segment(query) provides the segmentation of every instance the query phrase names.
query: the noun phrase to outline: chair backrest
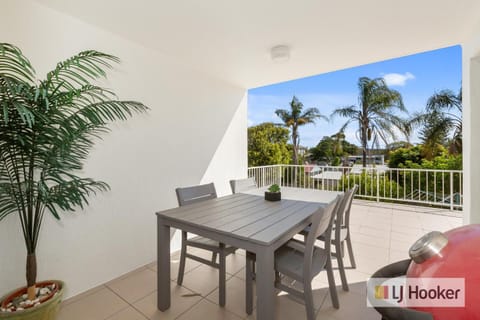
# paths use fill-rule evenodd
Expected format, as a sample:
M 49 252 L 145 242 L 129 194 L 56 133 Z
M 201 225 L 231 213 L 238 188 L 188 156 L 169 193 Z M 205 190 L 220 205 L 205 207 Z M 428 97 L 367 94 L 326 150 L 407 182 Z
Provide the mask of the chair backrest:
M 182 206 L 199 202 L 215 198 L 217 198 L 215 187 L 213 183 L 208 183 L 210 184 L 205 184 L 201 185 L 186 187 L 176 188 L 176 193 L 179 206 Z
M 358 185 L 354 185 L 351 189 L 346 192 L 348 199 L 346 200 L 346 204 L 345 209 L 341 216 L 341 220 L 338 222 L 340 223 L 340 227 L 349 227 L 350 213 L 353 200 L 355 194 L 358 189 Z M 337 225 L 336 228 L 338 227 Z
M 314 245 L 317 239 L 320 235 L 324 235 L 325 239 L 325 249 L 328 255 L 330 255 L 331 246 L 327 245 L 331 240 L 332 225 L 336 215 L 340 210 L 344 210 L 346 204 L 345 199 L 345 193 L 337 196 L 335 200 L 325 207 L 321 208 L 313 215 L 310 230 L 305 241 L 304 262 L 304 278 L 311 274 L 311 270 L 313 258 Z
M 232 180 L 230 180 L 230 184 L 232 191 L 233 194 L 244 191 L 251 189 L 257 188 L 257 185 L 254 177 L 249 177 L 251 178 Z
M 348 190 L 344 193 L 343 204 L 335 214 L 334 226 L 335 238 L 339 241 L 341 241 L 341 234 L 342 228 L 344 228 L 349 220 L 349 213 L 354 194 L 356 191 L 358 186 L 356 184 L 353 188 Z M 325 243 L 331 243 L 327 242 L 325 239 Z

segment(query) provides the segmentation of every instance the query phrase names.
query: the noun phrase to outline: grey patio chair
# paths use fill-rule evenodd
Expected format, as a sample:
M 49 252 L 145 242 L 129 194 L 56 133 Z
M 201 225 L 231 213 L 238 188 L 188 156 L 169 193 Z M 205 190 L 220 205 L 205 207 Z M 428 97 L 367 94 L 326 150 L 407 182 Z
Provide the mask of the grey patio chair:
M 358 185 L 354 185 L 354 187 L 345 192 L 345 205 L 344 210 L 338 212 L 334 222 L 334 226 L 330 242 L 335 248 L 335 252 L 331 254 L 337 259 L 338 268 L 342 284 L 342 288 L 345 292 L 349 290 L 348 283 L 346 277 L 345 268 L 343 259 L 345 250 L 344 249 L 344 244 L 346 241 L 352 269 L 356 267 L 351 240 L 350 229 L 350 216 L 351 206 L 354 195 L 358 189 Z M 320 235 L 317 239 L 328 243 L 324 235 Z M 301 233 L 306 236 L 309 230 L 309 226 Z
M 275 287 L 297 297 L 304 299 L 306 308 L 307 318 L 309 320 L 315 319 L 315 313 L 313 301 L 313 295 L 311 283 L 314 277 L 319 274 L 322 270 L 326 270 L 329 283 L 329 288 L 333 306 L 338 309 L 339 303 L 333 273 L 331 257 L 330 246 L 326 246 L 325 249 L 315 246 L 315 242 L 318 236 L 322 234 L 325 235 L 326 239 L 330 239 L 335 212 L 342 209 L 345 206 L 344 195 L 339 195 L 332 203 L 325 207 L 318 210 L 316 214 L 312 217 L 311 231 L 307 236 L 306 242 L 304 242 L 293 239 L 275 251 Z M 252 284 L 254 277 L 252 270 L 255 259 L 254 253 L 247 253 L 246 274 L 246 313 L 251 314 L 253 307 L 253 295 Z M 303 292 L 282 283 L 281 274 L 299 283 L 303 284 Z
M 335 252 L 333 255 L 336 257 L 342 283 L 342 287 L 345 292 L 349 290 L 345 272 L 345 268 L 343 259 L 345 251 L 344 245 L 346 242 L 351 266 L 354 270 L 356 267 L 351 239 L 350 226 L 350 215 L 352 202 L 355 194 L 358 189 L 358 185 L 353 185 L 355 186 L 346 192 L 346 205 L 344 210 L 337 216 L 332 234 L 331 244 L 335 246 Z M 328 243 L 324 237 L 320 236 L 319 239 Z
M 231 188 L 233 194 L 244 191 L 257 188 L 257 184 L 256 183 L 255 178 L 251 177 L 250 178 L 233 180 L 230 180 L 230 184 Z
M 186 231 L 182 231 L 182 240 L 180 262 L 178 273 L 177 284 L 182 285 L 184 276 L 186 257 L 210 266 L 219 269 L 219 302 L 220 306 L 225 306 L 226 266 L 226 256 L 234 252 L 236 248 L 218 242 L 210 239 L 198 236 L 188 239 Z M 208 184 L 179 188 L 175 189 L 179 206 L 183 206 L 217 198 L 216 190 L 213 183 Z M 187 252 L 187 246 L 203 249 L 212 252 L 212 257 L 211 261 L 205 259 Z M 219 261 L 217 264 L 216 259 L 217 253 L 219 257 Z

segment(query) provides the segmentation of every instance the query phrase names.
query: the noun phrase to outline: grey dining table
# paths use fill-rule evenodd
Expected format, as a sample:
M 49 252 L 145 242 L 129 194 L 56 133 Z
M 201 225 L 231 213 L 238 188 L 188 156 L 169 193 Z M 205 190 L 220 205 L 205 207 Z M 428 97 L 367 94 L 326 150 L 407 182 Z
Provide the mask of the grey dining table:
M 157 270 L 158 302 L 158 310 L 163 311 L 169 309 L 171 303 L 170 288 L 170 228 L 172 227 L 186 231 L 255 253 L 257 257 L 256 277 L 257 287 L 257 319 L 268 320 L 273 320 L 275 307 L 274 274 L 274 251 L 310 224 L 312 214 L 335 199 L 340 192 L 325 191 L 309 189 L 282 187 L 282 200 L 277 202 L 265 201 L 263 195 L 266 188 L 253 189 L 239 193 L 201 202 L 187 206 L 157 212 L 157 234 L 158 266 Z

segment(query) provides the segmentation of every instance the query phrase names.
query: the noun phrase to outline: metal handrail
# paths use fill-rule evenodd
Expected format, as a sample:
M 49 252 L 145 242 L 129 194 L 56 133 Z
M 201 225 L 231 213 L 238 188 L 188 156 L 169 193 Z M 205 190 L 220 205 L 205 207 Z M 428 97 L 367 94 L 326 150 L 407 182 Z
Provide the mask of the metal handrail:
M 418 205 L 448 207 L 452 210 L 463 208 L 463 170 L 420 169 L 400 168 L 389 168 L 385 166 L 370 166 L 365 168 L 357 166 L 352 167 L 344 166 L 322 166 L 310 164 L 306 165 L 288 165 L 278 164 L 264 166 L 252 167 L 248 168 L 248 177 L 254 177 L 259 187 L 275 184 L 283 186 L 338 191 L 343 191 L 352 187 L 357 184 L 359 188 L 356 195 L 357 198 L 380 201 L 410 203 Z

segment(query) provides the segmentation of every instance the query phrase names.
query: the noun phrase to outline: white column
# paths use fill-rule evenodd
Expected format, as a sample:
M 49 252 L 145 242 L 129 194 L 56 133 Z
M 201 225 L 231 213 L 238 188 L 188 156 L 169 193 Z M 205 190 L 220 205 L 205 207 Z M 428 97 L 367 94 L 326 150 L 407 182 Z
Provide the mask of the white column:
M 480 223 L 480 118 L 480 24 L 466 42 L 462 45 L 463 51 L 463 79 L 462 83 L 463 91 L 463 160 L 464 178 L 463 182 L 464 190 L 464 224 Z
M 480 137 L 480 56 L 469 60 L 469 72 L 470 76 L 468 92 L 463 94 L 470 96 L 466 100 L 464 114 L 464 192 L 465 209 L 464 223 L 480 223 L 480 142 L 477 137 Z

